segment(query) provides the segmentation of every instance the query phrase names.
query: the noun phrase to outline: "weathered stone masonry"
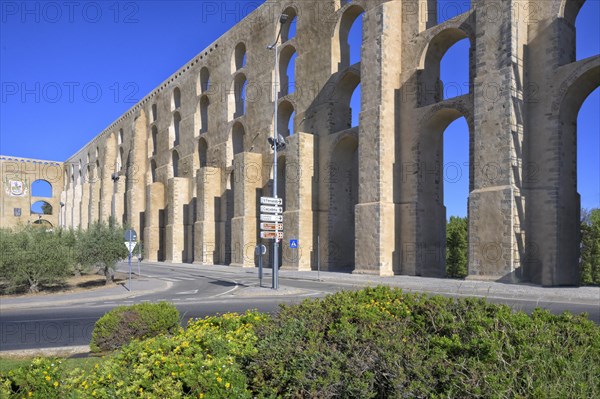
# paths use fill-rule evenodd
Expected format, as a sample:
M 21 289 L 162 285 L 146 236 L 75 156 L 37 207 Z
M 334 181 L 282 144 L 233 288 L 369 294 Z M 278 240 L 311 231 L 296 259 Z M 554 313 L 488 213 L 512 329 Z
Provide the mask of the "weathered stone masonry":
M 60 200 L 66 204 L 63 225 L 76 227 L 112 217 L 137 229 L 143 236 L 146 260 L 254 267 L 254 247 L 258 241 L 258 197 L 271 194 L 273 156 L 266 139 L 273 132 L 273 52 L 265 49 L 275 38 L 281 11 L 298 21 L 294 38 L 284 29 L 281 51 L 280 131 L 286 137 L 287 121 L 294 112 L 293 131 L 280 158 L 280 194 L 284 199 L 285 242 L 294 237 L 301 243 L 296 253 L 284 245 L 282 267 L 299 270 L 316 269 L 317 236 L 320 242 L 322 268 L 380 275 L 444 276 L 446 213 L 443 200 L 443 132 L 450 123 L 464 115 L 470 128 L 469 273 L 472 278 L 505 278 L 549 285 L 578 283 L 579 213 L 576 166 L 576 118 L 580 105 L 600 83 L 600 56 L 575 62 L 575 20 L 584 0 L 473 0 L 470 11 L 438 25 L 434 0 L 278 1 L 265 3 L 164 82 L 65 163 L 65 184 Z M 470 42 L 470 93 L 444 101 L 440 76 L 440 59 L 453 44 L 466 37 Z M 363 14 L 362 61 L 351 66 L 347 38 L 351 24 Z M 359 127 L 351 127 L 350 96 L 360 82 L 362 95 Z M 295 91 L 287 90 L 285 70 L 295 52 Z

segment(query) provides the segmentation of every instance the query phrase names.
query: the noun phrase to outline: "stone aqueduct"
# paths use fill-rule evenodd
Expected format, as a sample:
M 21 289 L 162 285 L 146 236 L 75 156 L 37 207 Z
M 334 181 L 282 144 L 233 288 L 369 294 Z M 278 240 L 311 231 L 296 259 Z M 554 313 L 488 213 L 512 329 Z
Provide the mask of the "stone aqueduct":
M 284 246 L 282 267 L 299 270 L 316 269 L 318 252 L 323 269 L 382 275 L 443 276 L 445 267 L 445 212 L 442 181 L 442 133 L 454 119 L 465 116 L 470 130 L 469 231 L 469 275 L 474 278 L 505 278 L 545 285 L 578 284 L 578 271 L 580 199 L 577 192 L 576 117 L 583 100 L 600 84 L 600 56 L 575 62 L 575 19 L 585 0 L 473 0 L 470 11 L 440 24 L 436 22 L 436 0 L 329 0 L 307 1 L 281 0 L 265 3 L 170 77 L 65 163 L 64 210 L 63 225 L 76 227 L 112 217 L 142 232 L 146 260 L 253 266 L 258 233 L 258 197 L 271 194 L 273 154 L 266 140 L 273 130 L 273 77 L 279 73 L 283 82 L 278 93 L 280 134 L 287 136 L 287 147 L 279 157 L 280 196 L 284 198 L 285 241 L 295 237 L 301 244 L 297 253 Z M 470 93 L 444 100 L 439 61 L 452 44 L 467 37 L 470 42 Z M 273 53 L 265 48 L 275 37 L 281 11 L 297 19 L 295 37 L 283 27 L 279 72 L 273 69 Z M 361 62 L 351 65 L 347 38 L 351 25 L 361 15 L 363 19 Z M 361 94 L 360 126 L 352 127 L 350 97 L 360 82 Z M 296 90 L 288 90 L 286 67 L 294 53 Z M 287 129 L 290 116 L 293 120 L 293 134 Z M 317 253 L 317 236 L 322 246 Z

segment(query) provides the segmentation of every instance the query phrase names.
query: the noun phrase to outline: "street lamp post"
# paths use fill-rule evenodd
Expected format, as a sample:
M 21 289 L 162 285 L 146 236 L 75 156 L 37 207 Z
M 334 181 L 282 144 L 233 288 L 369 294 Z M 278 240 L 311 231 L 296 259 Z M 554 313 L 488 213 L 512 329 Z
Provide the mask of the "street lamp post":
M 283 25 L 288 21 L 288 14 L 281 14 L 279 21 L 279 28 L 277 36 L 274 43 L 266 48 L 275 51 L 274 84 L 274 127 L 273 131 L 274 151 L 273 190 L 273 197 L 278 198 L 277 188 L 278 166 L 277 167 L 278 139 L 278 81 L 279 63 L 278 44 Z M 279 247 L 278 228 L 277 223 L 275 223 L 275 240 L 273 254 L 274 252 L 272 279 L 272 289 L 276 290 L 279 288 L 278 269 L 278 245 Z

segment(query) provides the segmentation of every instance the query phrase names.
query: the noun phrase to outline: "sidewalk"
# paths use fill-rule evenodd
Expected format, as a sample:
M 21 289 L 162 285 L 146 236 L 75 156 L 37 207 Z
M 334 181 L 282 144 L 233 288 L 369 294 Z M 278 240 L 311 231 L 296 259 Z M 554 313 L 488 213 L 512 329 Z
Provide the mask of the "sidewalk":
M 132 291 L 127 290 L 127 284 L 123 285 L 122 284 L 112 285 L 106 288 L 70 293 L 46 294 L 18 297 L 12 297 L 8 298 L 0 297 L 0 312 L 15 309 L 23 309 L 40 308 L 97 301 L 110 301 L 133 298 L 144 295 L 166 290 L 173 284 L 165 281 L 149 279 L 141 277 L 132 279 Z

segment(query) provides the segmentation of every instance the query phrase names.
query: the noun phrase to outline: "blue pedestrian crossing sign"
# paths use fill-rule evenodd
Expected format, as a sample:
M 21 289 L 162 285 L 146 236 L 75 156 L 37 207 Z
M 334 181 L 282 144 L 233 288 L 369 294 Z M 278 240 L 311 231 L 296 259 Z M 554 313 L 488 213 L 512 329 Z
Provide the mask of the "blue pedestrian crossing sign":
M 298 242 L 298 240 L 296 239 L 291 239 L 290 242 L 290 248 L 297 248 L 299 247 Z

